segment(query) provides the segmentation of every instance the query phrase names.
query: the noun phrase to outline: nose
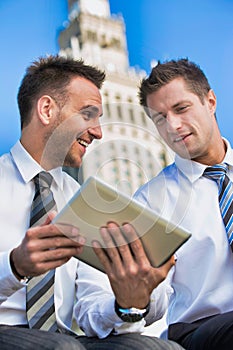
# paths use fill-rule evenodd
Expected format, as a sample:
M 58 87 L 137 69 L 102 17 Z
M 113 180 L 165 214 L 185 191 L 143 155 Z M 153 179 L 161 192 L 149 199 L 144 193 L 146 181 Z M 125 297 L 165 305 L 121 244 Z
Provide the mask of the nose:
M 88 129 L 88 133 L 92 136 L 93 139 L 101 139 L 102 137 L 102 129 L 100 125 L 100 124 L 97 125 Z
M 174 114 L 171 113 L 167 114 L 167 131 L 169 132 L 173 132 L 179 130 L 181 127 L 181 121 L 179 117 L 180 116 L 178 116 Z

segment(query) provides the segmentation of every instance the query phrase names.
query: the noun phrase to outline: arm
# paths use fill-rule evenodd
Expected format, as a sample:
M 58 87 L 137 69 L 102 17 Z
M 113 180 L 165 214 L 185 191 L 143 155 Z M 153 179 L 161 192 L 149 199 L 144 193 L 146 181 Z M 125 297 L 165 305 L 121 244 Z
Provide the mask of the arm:
M 174 256 L 165 264 L 158 268 L 153 268 L 147 258 L 140 240 L 137 235 L 133 227 L 129 224 L 125 224 L 120 228 L 116 223 L 109 223 L 106 227 L 101 229 L 101 234 L 107 248 L 104 250 L 98 242 L 94 242 L 94 250 L 102 263 L 108 276 L 118 304 L 125 308 L 134 307 L 142 309 L 149 303 L 151 293 L 166 277 L 170 269 L 175 263 Z
M 52 269 L 59 267 L 65 263 L 73 256 L 81 252 L 82 248 L 82 244 L 78 243 L 78 231 L 76 228 L 69 226 L 64 226 L 64 230 L 62 233 L 57 226 L 50 223 L 55 216 L 55 213 L 49 213 L 47 219 L 43 225 L 34 227 L 28 229 L 20 245 L 11 251 L 11 261 L 14 267 L 13 269 L 16 273 L 16 276 L 29 276 L 31 277 L 40 275 Z M 75 240 L 68 238 L 66 234 L 75 238 Z
M 98 336 L 99 338 L 103 338 L 107 336 L 111 333 L 117 334 L 135 332 L 144 332 L 145 320 L 141 320 L 140 322 L 132 323 L 125 323 L 119 318 L 115 312 L 114 307 L 115 298 L 107 275 L 79 261 L 77 281 L 77 301 L 75 305 L 74 314 L 76 321 L 79 326 L 85 333 L 88 337 Z
M 31 228 L 28 229 L 21 243 L 14 249 L 8 252 L 2 252 L 0 255 L 0 266 L 1 270 L 0 285 L 0 301 L 1 303 L 18 290 L 25 286 L 26 283 L 22 280 L 24 276 L 28 276 L 33 277 L 44 273 L 51 269 L 55 268 L 64 264 L 74 255 L 79 253 L 82 249 L 82 244 L 77 243 L 78 231 L 72 227 L 66 227 L 64 233 L 69 233 L 69 237 L 72 234 L 76 240 L 75 241 L 66 237 L 56 226 L 51 224 L 51 221 L 56 213 L 50 213 L 43 225 Z
M 106 246 L 112 248 L 107 248 L 108 256 L 97 242 L 94 249 L 104 266 L 107 274 L 104 274 L 81 263 L 79 265 L 77 302 L 75 308 L 75 314 L 78 324 L 88 336 L 92 336 L 105 337 L 112 332 L 116 334 L 135 332 L 143 332 L 145 324 L 149 324 L 162 317 L 166 309 L 167 303 L 166 286 L 164 283 L 160 284 L 165 278 L 169 270 L 174 264 L 173 257 L 168 263 L 157 269 L 151 267 L 140 243 L 140 239 L 133 240 L 129 247 L 125 241 L 118 226 L 112 223 L 108 225 L 108 229 L 101 230 Z M 144 308 L 150 301 L 151 305 L 150 310 L 146 317 L 139 321 L 131 323 L 122 321 L 117 315 L 114 309 L 115 300 L 124 308 L 136 307 L 139 308 Z M 117 231 L 114 234 L 114 239 L 118 235 L 118 248 L 114 247 L 110 232 L 112 229 Z M 129 230 L 128 234 L 132 235 L 131 238 L 136 238 L 135 232 L 129 224 L 124 230 Z

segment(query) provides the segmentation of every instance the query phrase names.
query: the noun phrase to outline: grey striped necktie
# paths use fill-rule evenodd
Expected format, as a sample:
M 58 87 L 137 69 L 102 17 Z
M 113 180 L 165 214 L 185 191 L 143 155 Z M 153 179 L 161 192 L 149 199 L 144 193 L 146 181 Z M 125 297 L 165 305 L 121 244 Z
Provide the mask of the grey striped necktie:
M 207 167 L 202 175 L 213 180 L 218 184 L 219 192 L 218 191 L 219 197 L 219 204 L 222 216 L 224 222 L 229 243 L 233 252 L 233 183 L 229 178 L 226 173 L 228 168 L 227 164 L 223 163 L 224 164 L 217 164 L 211 167 Z
M 31 278 L 28 283 L 27 288 L 26 301 L 27 319 L 28 317 L 29 328 L 35 328 L 48 331 L 56 331 L 57 329 L 54 304 L 54 280 L 55 270 L 51 270 L 42 275 Z M 35 187 L 35 193 L 31 209 L 30 226 L 39 226 L 45 219 L 50 210 L 56 209 L 56 205 L 50 188 L 53 178 L 49 173 L 41 172 L 34 177 Z

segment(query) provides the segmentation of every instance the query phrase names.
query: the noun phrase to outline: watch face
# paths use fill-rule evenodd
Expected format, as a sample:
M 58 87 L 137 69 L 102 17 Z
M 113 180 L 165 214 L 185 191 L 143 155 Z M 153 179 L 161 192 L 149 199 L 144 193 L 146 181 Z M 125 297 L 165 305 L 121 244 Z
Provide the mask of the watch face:
M 121 319 L 125 322 L 135 322 L 139 321 L 143 318 L 143 314 L 140 313 L 136 314 L 138 313 L 122 313 L 121 315 Z
M 125 322 L 137 322 L 141 320 L 148 314 L 150 307 L 150 303 L 143 309 L 139 309 L 134 307 L 128 308 L 123 308 L 118 304 L 116 300 L 115 301 L 115 311 L 119 318 Z

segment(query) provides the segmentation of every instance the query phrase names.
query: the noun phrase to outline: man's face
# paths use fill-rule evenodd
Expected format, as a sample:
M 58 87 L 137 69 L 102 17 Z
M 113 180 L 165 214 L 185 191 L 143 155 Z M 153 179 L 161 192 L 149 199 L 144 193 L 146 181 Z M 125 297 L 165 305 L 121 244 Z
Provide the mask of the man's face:
M 202 103 L 198 96 L 190 91 L 182 78 L 176 78 L 169 83 L 147 97 L 147 103 L 150 115 L 157 128 L 159 133 L 171 149 L 180 156 L 187 159 L 191 159 L 201 163 L 208 164 L 210 160 L 214 155 L 214 151 L 217 146 L 215 142 L 220 140 L 219 133 L 215 116 L 216 99 L 211 89 Z
M 68 97 L 64 105 L 60 110 L 57 106 L 56 116 L 53 120 L 51 127 L 45 136 L 46 146 L 44 152 L 45 159 L 50 159 L 50 163 L 52 167 L 66 165 L 64 166 L 81 167 L 82 159 L 88 146 L 95 139 L 100 139 L 102 135 L 99 119 L 102 114 L 102 101 L 100 93 L 98 89 L 93 83 L 86 79 L 81 77 L 73 78 L 67 89 L 68 93 L 67 92 Z

